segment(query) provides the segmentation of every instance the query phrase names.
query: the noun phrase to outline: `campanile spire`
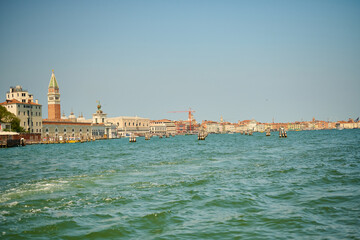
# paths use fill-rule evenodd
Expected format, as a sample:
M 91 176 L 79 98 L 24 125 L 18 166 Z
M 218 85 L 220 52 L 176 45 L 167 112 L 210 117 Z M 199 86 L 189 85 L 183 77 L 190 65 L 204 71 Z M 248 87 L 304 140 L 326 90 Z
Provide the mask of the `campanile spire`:
M 55 120 L 59 120 L 61 119 L 60 102 L 60 97 L 59 88 L 54 72 L 54 70 L 52 70 L 52 73 L 48 89 L 48 119 Z

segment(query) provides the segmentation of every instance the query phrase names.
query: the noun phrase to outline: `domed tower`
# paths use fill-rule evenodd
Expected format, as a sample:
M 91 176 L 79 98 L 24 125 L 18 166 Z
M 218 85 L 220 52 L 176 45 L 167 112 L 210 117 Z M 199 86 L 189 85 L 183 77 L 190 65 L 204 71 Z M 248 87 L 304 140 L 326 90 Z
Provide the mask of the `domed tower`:
M 60 97 L 59 88 L 54 72 L 54 70 L 52 70 L 52 73 L 48 89 L 48 119 L 53 120 L 60 120 L 61 118 L 60 101 Z

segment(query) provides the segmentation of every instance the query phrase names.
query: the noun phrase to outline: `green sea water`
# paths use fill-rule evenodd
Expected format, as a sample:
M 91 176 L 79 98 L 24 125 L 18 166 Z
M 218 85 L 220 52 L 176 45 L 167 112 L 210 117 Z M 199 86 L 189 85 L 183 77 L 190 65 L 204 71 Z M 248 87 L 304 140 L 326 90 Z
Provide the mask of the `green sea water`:
M 288 132 L 288 139 L 279 139 L 276 132 L 267 138 L 264 133 L 255 133 L 253 137 L 238 134 L 226 135 L 209 135 L 205 141 L 198 141 L 196 136 L 180 136 L 159 139 L 155 137 L 148 141 L 138 138 L 136 143 L 129 143 L 127 139 L 120 139 L 72 144 L 38 145 L 7 149 L 0 149 L 0 239 L 360 239 L 360 130 L 327 130 L 316 131 Z

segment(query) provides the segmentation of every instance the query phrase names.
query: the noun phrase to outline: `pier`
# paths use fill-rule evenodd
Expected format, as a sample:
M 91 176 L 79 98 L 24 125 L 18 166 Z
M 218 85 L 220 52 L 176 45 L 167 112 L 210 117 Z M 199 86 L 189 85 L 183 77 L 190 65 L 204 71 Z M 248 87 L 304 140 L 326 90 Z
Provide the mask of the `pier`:
M 136 142 L 136 136 L 132 134 L 131 135 L 129 138 L 129 142 Z
M 287 134 L 285 130 L 285 128 L 280 128 L 279 131 L 279 138 L 287 138 Z

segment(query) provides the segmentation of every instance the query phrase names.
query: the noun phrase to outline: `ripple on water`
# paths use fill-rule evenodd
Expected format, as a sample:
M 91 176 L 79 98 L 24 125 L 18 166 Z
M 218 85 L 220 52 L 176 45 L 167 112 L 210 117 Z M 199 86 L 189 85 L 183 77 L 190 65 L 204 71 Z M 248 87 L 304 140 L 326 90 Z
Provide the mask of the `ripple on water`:
M 11 239 L 118 239 L 287 239 L 355 239 L 360 236 L 359 225 L 360 207 L 359 203 L 360 161 L 359 130 L 349 131 L 319 131 L 289 132 L 287 139 L 280 139 L 275 135 L 268 137 L 256 132 L 253 137 L 235 134 L 231 135 L 210 135 L 205 141 L 197 142 L 195 136 L 178 136 L 174 138 L 145 140 L 139 138 L 137 144 L 129 144 L 127 139 L 93 142 L 88 144 L 36 145 L 0 151 L 0 169 L 1 173 L 0 192 L 0 234 Z

